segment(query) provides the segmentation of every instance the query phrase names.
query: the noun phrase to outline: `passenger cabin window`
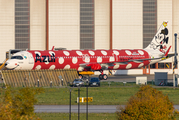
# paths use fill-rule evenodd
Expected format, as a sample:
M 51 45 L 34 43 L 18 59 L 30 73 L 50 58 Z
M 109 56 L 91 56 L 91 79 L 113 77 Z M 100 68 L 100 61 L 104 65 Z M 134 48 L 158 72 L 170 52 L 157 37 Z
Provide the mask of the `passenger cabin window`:
M 12 56 L 11 59 L 17 59 L 22 60 L 24 58 L 21 56 Z

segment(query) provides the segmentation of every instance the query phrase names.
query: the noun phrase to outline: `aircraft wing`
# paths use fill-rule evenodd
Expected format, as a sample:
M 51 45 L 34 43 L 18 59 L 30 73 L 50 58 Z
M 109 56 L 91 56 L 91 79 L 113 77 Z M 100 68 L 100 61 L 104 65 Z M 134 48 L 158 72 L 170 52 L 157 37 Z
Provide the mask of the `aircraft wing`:
M 117 64 L 124 65 L 128 64 L 128 60 L 127 62 L 113 62 L 99 63 L 86 63 L 80 64 L 80 67 L 87 68 L 91 68 L 93 70 L 99 70 L 103 69 L 104 70 L 108 68 L 108 67 L 112 67 Z
M 104 70 L 108 68 L 109 67 L 113 67 L 115 65 L 125 65 L 129 63 L 130 62 L 134 62 L 138 63 L 142 62 L 146 60 L 153 60 L 162 59 L 163 60 L 171 57 L 174 56 L 174 53 L 169 53 L 165 58 L 165 56 L 157 58 L 153 58 L 141 59 L 134 59 L 122 62 L 113 62 L 99 63 L 86 63 L 80 64 L 80 67 L 87 68 L 91 68 L 93 70 L 98 70 L 103 69 Z
M 175 53 L 173 51 L 172 53 L 168 53 L 167 57 L 168 56 L 169 57 L 175 56 Z M 177 54 L 178 56 L 178 53 Z
M 159 58 L 154 58 L 142 59 L 136 59 L 130 60 L 127 62 L 142 62 L 146 60 L 152 60 L 161 59 L 165 57 L 161 57 Z
M 168 50 L 167 49 L 166 53 L 163 54 L 163 52 L 160 56 L 162 57 L 154 58 L 139 59 L 133 59 L 122 62 L 112 62 L 100 63 L 96 62 L 98 63 L 95 62 L 91 63 L 86 63 L 80 64 L 80 67 L 87 68 L 89 68 L 93 70 L 98 70 L 103 69 L 103 70 L 108 68 L 109 67 L 113 67 L 115 65 L 125 65 L 129 63 L 129 62 L 133 62 L 140 63 L 147 60 L 155 60 L 159 59 L 163 60 L 171 57 L 175 55 L 175 53 L 169 53 L 169 51 L 171 47 L 171 45 Z
M 153 58 L 143 59 L 136 59 L 130 60 L 127 62 L 142 62 L 146 60 L 152 60 L 163 59 L 161 60 L 169 58 L 175 55 L 175 53 L 168 53 L 166 57 L 166 55 L 162 57 L 157 58 Z M 178 54 L 177 53 L 177 55 L 178 55 Z
M 140 59 L 129 60 L 129 62 L 142 62 L 146 60 L 152 60 L 163 59 L 161 60 L 169 58 L 175 55 L 174 53 L 169 53 L 169 52 L 171 48 L 171 46 L 170 46 L 167 51 L 163 54 L 163 53 L 160 55 L 158 55 L 162 57 L 154 58 Z

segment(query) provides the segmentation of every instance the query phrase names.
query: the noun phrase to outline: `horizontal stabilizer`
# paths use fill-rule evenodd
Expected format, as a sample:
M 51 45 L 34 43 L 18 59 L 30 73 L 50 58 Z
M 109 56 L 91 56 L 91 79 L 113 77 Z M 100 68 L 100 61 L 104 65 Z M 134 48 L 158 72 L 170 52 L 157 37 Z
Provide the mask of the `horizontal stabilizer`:
M 174 52 L 168 53 L 167 57 L 168 56 L 169 57 L 175 56 L 175 53 Z M 178 54 L 177 53 L 177 55 L 178 55 Z

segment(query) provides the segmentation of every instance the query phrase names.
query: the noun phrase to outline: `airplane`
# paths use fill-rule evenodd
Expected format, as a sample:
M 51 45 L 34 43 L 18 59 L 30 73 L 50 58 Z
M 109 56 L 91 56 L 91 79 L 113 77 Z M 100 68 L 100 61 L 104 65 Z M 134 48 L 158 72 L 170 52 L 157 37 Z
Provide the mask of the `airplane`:
M 107 80 L 108 76 L 102 72 L 105 70 L 121 70 L 141 68 L 141 67 L 156 63 L 160 61 L 168 58 L 174 56 L 170 54 L 169 53 L 171 46 L 168 46 L 168 42 L 169 38 L 167 35 L 168 35 L 168 30 L 166 27 L 168 22 L 164 21 L 166 22 L 163 22 L 156 34 L 149 45 L 144 49 L 117 49 L 107 50 L 103 49 L 97 50 L 54 50 L 54 46 L 53 46 L 52 50 L 28 50 L 15 53 L 10 59 L 6 61 L 5 66 L 8 69 L 17 70 L 21 70 L 48 69 L 70 69 L 75 68 L 78 72 L 83 71 L 100 71 L 99 79 L 102 80 L 102 79 Z

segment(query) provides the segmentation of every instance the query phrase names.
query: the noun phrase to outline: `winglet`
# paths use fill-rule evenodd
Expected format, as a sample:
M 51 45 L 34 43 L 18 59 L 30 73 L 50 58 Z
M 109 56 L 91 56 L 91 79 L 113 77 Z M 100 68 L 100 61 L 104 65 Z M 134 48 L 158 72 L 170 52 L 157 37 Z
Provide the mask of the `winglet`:
M 166 51 L 164 56 L 166 57 L 168 54 L 170 50 L 171 46 L 170 46 L 167 51 Z
M 54 50 L 54 46 L 52 46 L 52 50 Z

